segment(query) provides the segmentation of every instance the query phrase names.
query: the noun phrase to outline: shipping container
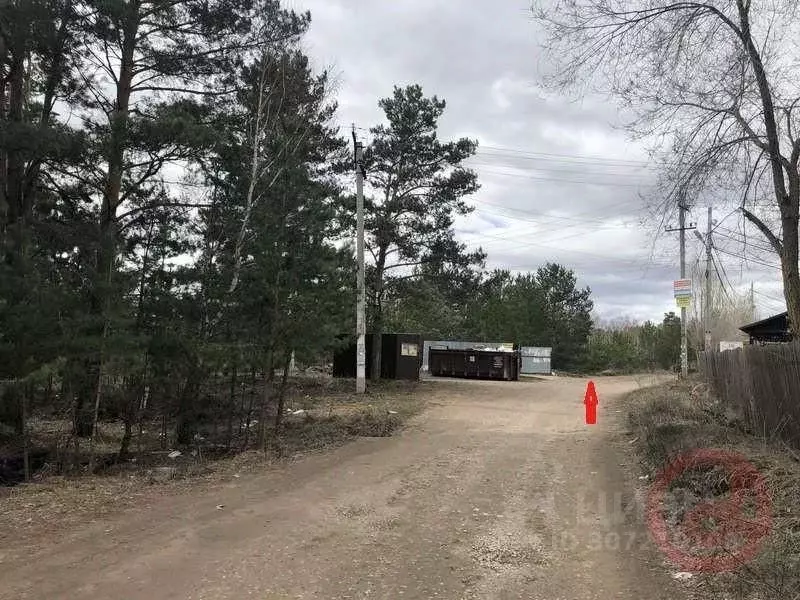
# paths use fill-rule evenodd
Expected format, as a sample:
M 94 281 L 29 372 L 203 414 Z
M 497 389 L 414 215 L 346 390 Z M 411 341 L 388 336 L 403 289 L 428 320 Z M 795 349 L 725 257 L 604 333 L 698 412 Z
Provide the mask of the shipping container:
M 381 379 L 410 380 L 418 380 L 422 361 L 422 336 L 415 334 L 396 334 L 390 333 L 381 335 Z M 354 336 L 347 336 L 351 341 L 334 354 L 333 369 L 333 376 L 340 378 L 356 378 L 356 341 Z M 366 377 L 371 379 L 372 367 L 372 349 L 375 335 L 366 335 Z
M 445 340 L 434 341 L 429 338 L 423 342 L 423 356 L 422 369 L 425 373 L 430 371 L 428 361 L 430 347 L 456 349 L 473 349 L 478 350 L 486 348 L 497 348 L 501 347 L 513 350 L 515 345 L 511 342 L 489 342 Z
M 429 366 L 430 374 L 434 376 L 500 380 L 511 381 L 519 380 L 520 370 L 520 352 L 500 349 L 455 349 L 430 347 L 429 352 Z
M 547 375 L 551 374 L 551 360 L 552 348 L 546 347 L 520 347 L 521 357 L 521 373 L 524 375 Z

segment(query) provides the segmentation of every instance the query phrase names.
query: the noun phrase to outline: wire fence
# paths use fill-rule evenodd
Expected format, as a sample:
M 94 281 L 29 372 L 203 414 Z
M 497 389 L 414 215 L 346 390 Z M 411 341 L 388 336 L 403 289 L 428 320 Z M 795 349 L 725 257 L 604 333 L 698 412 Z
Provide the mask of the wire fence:
M 770 438 L 782 440 L 792 447 L 800 448 L 800 342 L 757 346 L 748 346 L 742 349 L 701 353 L 699 364 L 705 378 L 727 407 L 734 411 L 754 433 Z

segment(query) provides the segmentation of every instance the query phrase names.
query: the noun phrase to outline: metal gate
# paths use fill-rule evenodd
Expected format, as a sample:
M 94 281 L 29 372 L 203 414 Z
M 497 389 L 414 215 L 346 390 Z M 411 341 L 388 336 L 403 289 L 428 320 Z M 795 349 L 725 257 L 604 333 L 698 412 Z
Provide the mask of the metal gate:
M 552 348 L 534 347 L 521 347 L 521 373 L 529 375 L 542 374 L 547 375 L 551 374 L 551 358 Z

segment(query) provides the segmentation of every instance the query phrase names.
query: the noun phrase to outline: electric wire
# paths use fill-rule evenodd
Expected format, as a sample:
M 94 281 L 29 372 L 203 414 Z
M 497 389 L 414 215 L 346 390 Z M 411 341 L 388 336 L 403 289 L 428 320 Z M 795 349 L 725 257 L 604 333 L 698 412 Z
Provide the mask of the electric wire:
M 782 298 L 765 293 L 758 290 L 754 289 L 754 293 L 763 297 L 771 300 L 778 303 L 784 303 L 786 298 Z
M 540 177 L 528 175 L 509 173 L 505 173 L 497 171 L 482 169 L 481 173 L 498 176 L 512 177 L 537 181 L 544 181 L 580 185 L 623 188 L 639 188 L 646 187 L 650 184 L 608 182 L 577 180 L 558 178 L 544 177 Z
M 722 248 L 717 248 L 718 251 L 722 253 L 741 260 L 746 262 L 750 262 L 773 269 L 778 269 L 781 267 L 773 263 L 768 263 L 754 258 L 741 255 L 721 249 Z
M 597 163 L 637 166 L 652 166 L 652 162 L 644 160 L 622 159 L 600 157 L 600 156 L 546 152 L 525 150 L 516 148 L 502 147 L 490 145 L 479 145 L 476 153 L 487 150 L 495 153 L 515 155 L 519 157 L 526 157 L 534 159 L 545 159 L 576 160 Z
M 716 260 L 713 251 L 717 249 L 712 247 L 711 261 L 714 266 L 717 273 L 717 278 L 719 279 L 722 290 L 728 300 L 730 306 L 735 308 L 735 304 L 730 294 L 729 293 L 725 282 L 720 275 L 720 267 L 727 281 L 727 274 L 725 274 L 724 268 L 719 261 Z M 731 293 L 735 293 L 733 286 L 732 286 L 728 280 L 728 285 L 731 289 Z

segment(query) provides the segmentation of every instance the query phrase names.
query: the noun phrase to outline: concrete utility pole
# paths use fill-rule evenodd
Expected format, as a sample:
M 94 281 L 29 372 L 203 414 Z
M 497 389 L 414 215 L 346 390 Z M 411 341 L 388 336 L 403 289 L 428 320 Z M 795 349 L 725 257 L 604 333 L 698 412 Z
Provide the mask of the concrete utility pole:
M 706 269 L 705 296 L 703 320 L 705 325 L 705 351 L 708 352 L 712 350 L 712 319 L 711 284 L 711 268 L 713 260 L 712 256 L 713 244 L 712 237 L 713 209 L 710 205 L 708 209 L 706 241 Z
M 685 231 L 695 228 L 693 224 L 686 226 L 686 213 L 689 209 L 685 202 L 683 195 L 679 200 L 678 204 L 679 212 L 679 229 L 669 229 L 666 231 L 678 231 L 680 235 L 680 279 L 686 279 L 686 246 Z M 687 328 L 687 311 L 685 307 L 681 307 L 681 372 L 683 377 L 688 376 L 688 351 Z
M 679 204 L 680 249 L 680 278 L 685 280 L 686 274 L 686 248 L 685 233 L 686 229 L 685 224 L 685 214 L 688 209 L 683 200 Z M 687 328 L 687 311 L 685 307 L 681 307 L 681 370 L 683 378 L 688 376 L 688 351 Z
M 366 351 L 365 336 L 366 332 L 365 315 L 366 296 L 365 289 L 364 235 L 364 215 L 363 180 L 364 174 L 362 162 L 363 154 L 363 146 L 357 139 L 354 125 L 353 132 L 357 194 L 356 208 L 357 216 L 357 263 L 358 267 L 357 278 L 356 329 L 357 338 L 356 379 L 356 394 L 363 394 L 366 389 Z
M 704 296 L 702 310 L 702 321 L 705 335 L 704 348 L 707 352 L 712 350 L 712 313 L 711 290 L 711 269 L 713 262 L 712 254 L 713 246 L 712 236 L 713 214 L 713 209 L 710 205 L 708 208 L 708 217 L 706 237 L 705 238 L 695 230 L 695 234 L 705 247 L 706 253 L 705 286 Z

